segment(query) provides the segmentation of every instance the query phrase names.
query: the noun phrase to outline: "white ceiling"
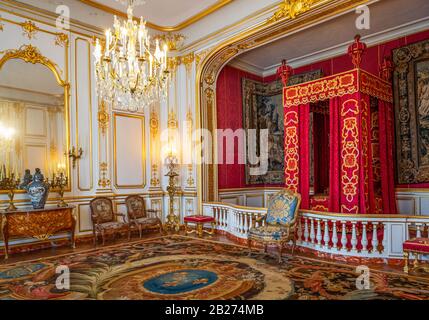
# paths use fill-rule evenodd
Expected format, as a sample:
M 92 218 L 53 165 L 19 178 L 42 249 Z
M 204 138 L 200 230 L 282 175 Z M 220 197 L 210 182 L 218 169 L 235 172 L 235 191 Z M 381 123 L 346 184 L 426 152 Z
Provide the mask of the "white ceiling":
M 6 62 L 0 70 L 0 87 L 12 88 L 46 94 L 51 95 L 59 95 L 64 94 L 64 89 L 57 82 L 53 73 L 44 65 L 27 63 L 21 60 L 15 59 Z
M 310 54 L 319 53 L 328 50 L 351 43 L 356 34 L 361 34 L 364 38 L 374 36 L 382 32 L 390 31 L 394 34 L 396 29 L 402 25 L 422 19 L 429 23 L 429 0 L 383 0 L 370 5 L 370 30 L 358 30 L 355 25 L 355 21 L 358 16 L 355 12 L 344 15 L 305 30 L 292 34 L 277 41 L 242 54 L 230 63 L 243 69 L 253 70 L 255 74 L 274 73 L 274 68 L 278 66 L 283 58 L 293 63 L 301 60 Z M 340 54 L 346 53 L 342 50 Z
M 148 19 L 152 23 L 162 26 L 175 26 L 200 13 L 218 2 L 218 0 L 143 0 L 138 0 L 137 4 L 134 9 L 134 16 L 138 17 L 142 16 Z M 126 13 L 127 9 L 127 1 L 121 0 L 92 0 L 93 2 L 97 2 L 104 5 L 119 11 Z

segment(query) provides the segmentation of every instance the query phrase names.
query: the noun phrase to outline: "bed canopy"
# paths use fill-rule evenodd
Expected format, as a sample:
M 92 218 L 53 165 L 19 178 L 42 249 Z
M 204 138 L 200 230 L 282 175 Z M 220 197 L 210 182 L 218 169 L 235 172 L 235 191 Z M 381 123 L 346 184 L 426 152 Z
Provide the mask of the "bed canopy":
M 284 60 L 278 71 L 284 85 L 285 165 L 285 183 L 288 188 L 302 194 L 302 208 L 308 209 L 355 214 L 383 213 L 388 214 L 396 213 L 396 206 L 394 184 L 394 133 L 392 88 L 391 81 L 392 65 L 389 59 L 385 58 L 380 69 L 380 76 L 376 76 L 361 69 L 362 58 L 367 48 L 360 40 L 360 36 L 356 36 L 354 43 L 347 49 L 354 66 L 352 70 L 302 84 L 286 87 L 287 81 L 293 70 Z M 315 191 L 324 183 L 327 187 L 321 196 Z

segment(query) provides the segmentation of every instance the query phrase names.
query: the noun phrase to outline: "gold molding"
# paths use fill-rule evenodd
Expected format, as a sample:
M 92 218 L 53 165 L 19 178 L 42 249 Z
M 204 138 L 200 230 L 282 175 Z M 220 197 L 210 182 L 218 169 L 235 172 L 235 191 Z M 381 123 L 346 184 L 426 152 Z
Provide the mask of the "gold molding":
M 207 16 L 215 12 L 233 1 L 234 0 L 218 0 L 217 2 L 204 10 L 197 14 L 174 26 L 162 26 L 152 23 L 148 21 L 147 26 L 152 29 L 164 32 L 174 32 L 179 31 L 193 24 Z M 83 3 L 92 7 L 120 17 L 127 18 L 126 13 L 116 9 L 110 7 L 93 0 L 77 0 Z
M 77 78 L 78 72 L 78 53 L 77 55 L 78 47 L 78 41 L 82 41 L 87 44 L 88 56 L 87 54 L 88 59 L 87 66 L 84 70 L 88 71 L 88 104 L 87 108 L 89 112 L 89 117 L 88 121 L 89 125 L 89 139 L 88 149 L 89 163 L 90 179 L 90 183 L 89 188 L 82 188 L 80 184 L 80 164 L 82 160 L 77 163 L 77 186 L 80 191 L 91 191 L 94 186 L 94 178 L 93 169 L 94 165 L 93 160 L 93 149 L 92 145 L 93 141 L 92 120 L 92 76 L 91 72 L 92 68 L 91 59 L 91 44 L 90 40 L 78 36 L 75 40 L 75 57 L 74 55 L 75 63 L 75 107 L 76 113 L 75 128 L 76 140 L 79 148 L 80 145 L 79 124 L 79 86 L 79 82 Z
M 117 189 L 144 189 L 146 186 L 146 152 L 145 129 L 145 119 L 144 115 L 139 115 L 129 114 L 118 112 L 114 112 L 113 117 L 113 147 L 114 169 L 114 184 Z M 141 135 L 142 133 L 142 154 L 141 158 L 142 172 L 142 180 L 143 180 L 141 185 L 118 185 L 118 176 L 117 153 L 117 123 L 116 119 L 119 117 L 123 117 L 128 118 L 137 119 L 141 121 L 142 130 Z

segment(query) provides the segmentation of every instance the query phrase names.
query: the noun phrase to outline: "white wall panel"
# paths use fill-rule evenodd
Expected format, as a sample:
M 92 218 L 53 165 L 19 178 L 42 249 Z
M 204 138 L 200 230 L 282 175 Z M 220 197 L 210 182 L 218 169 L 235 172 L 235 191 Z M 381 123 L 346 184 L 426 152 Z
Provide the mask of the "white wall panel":
M 83 148 L 83 157 L 77 162 L 77 177 L 78 189 L 81 191 L 90 191 L 93 187 L 93 166 L 92 141 L 92 103 L 91 80 L 92 65 L 91 64 L 91 47 L 90 43 L 87 39 L 79 38 L 75 38 L 75 101 L 76 123 L 77 148 Z
M 47 123 L 46 108 L 36 107 L 30 107 L 25 108 L 25 135 L 33 137 L 46 137 L 47 133 Z
M 145 136 L 144 116 L 139 116 L 115 113 L 114 116 L 114 157 L 115 187 L 119 189 L 126 189 L 145 188 L 145 140 L 144 142 Z
M 80 232 L 84 232 L 91 231 L 93 227 L 91 217 L 90 208 L 89 204 L 79 204 L 77 208 L 78 212 L 77 217 L 77 225 L 78 223 L 77 231 Z
M 26 144 L 24 147 L 24 168 L 29 169 L 33 172 L 35 171 L 35 168 L 40 168 L 45 175 L 48 171 L 47 160 L 47 146 L 44 144 Z

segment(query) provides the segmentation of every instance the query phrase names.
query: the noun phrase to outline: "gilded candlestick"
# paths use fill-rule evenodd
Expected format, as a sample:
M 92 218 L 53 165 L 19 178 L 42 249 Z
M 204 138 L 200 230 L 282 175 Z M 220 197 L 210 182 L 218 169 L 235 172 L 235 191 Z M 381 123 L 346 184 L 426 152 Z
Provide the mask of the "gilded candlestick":
M 177 158 L 170 154 L 166 160 L 168 170 L 170 171 L 165 175 L 169 177 L 169 184 L 167 188 L 167 191 L 169 195 L 170 200 L 169 207 L 169 213 L 167 216 L 167 220 L 164 226 L 164 230 L 171 230 L 176 232 L 180 232 L 180 217 L 174 213 L 174 197 L 177 191 L 175 184 L 175 178 L 179 175 L 176 171 L 177 163 Z
M 12 211 L 17 210 L 16 206 L 14 204 L 14 199 L 15 191 L 18 187 L 20 184 L 20 179 L 15 177 L 15 173 L 10 173 L 10 175 L 8 176 L 4 176 L 2 180 L 0 181 L 0 185 L 2 190 L 7 190 L 8 192 L 9 204 L 8 208 L 4 209 L 7 211 Z
M 64 190 L 65 188 L 68 184 L 68 177 L 62 172 L 57 175 L 54 175 L 52 179 L 51 186 L 53 188 L 59 188 L 58 195 L 59 193 L 60 198 L 58 204 L 57 202 L 57 206 L 62 208 L 64 207 L 68 207 L 68 205 L 64 200 Z

